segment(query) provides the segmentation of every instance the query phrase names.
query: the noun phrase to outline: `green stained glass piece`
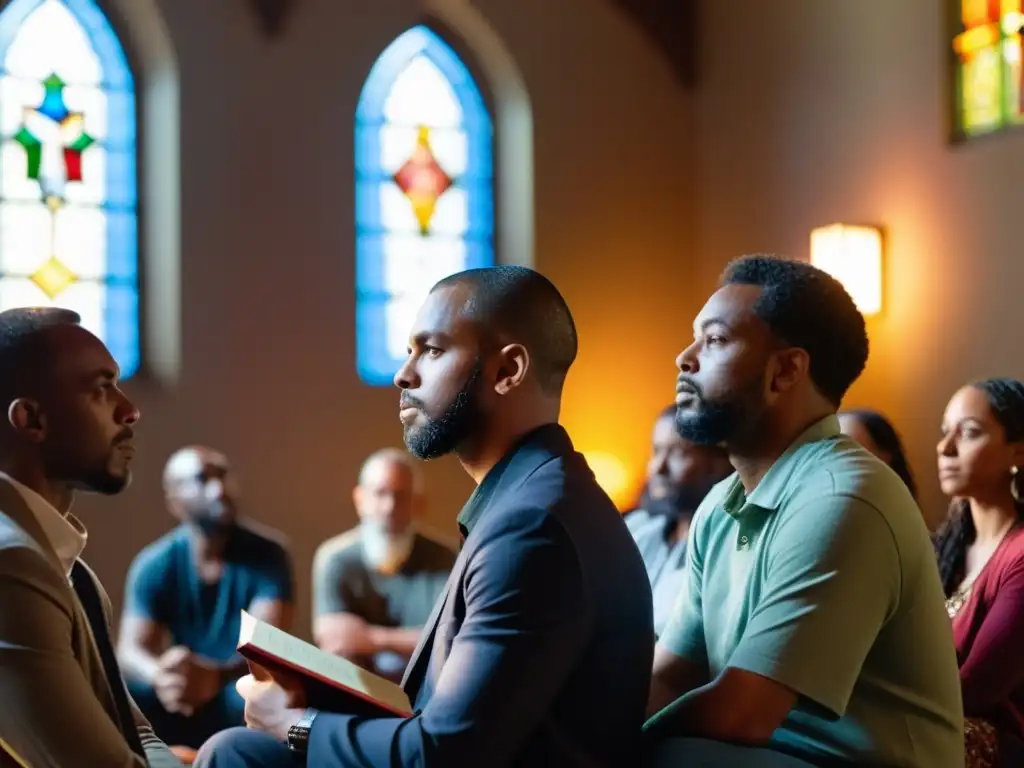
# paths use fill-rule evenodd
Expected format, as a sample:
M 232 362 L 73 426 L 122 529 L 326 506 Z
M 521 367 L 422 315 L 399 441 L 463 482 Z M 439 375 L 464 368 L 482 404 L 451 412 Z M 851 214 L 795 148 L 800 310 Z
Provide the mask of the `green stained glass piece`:
M 66 84 L 56 73 L 53 73 L 41 82 L 44 86 L 47 92 L 54 91 L 58 91 L 64 88 Z
M 88 134 L 83 132 L 72 142 L 67 145 L 68 149 L 79 152 L 83 151 L 94 143 L 95 143 L 95 139 Z
M 15 141 L 21 145 L 25 149 L 27 156 L 27 176 L 31 179 L 38 180 L 40 176 L 42 149 L 42 144 L 39 139 L 26 128 L 22 127 L 20 131 L 13 137 Z

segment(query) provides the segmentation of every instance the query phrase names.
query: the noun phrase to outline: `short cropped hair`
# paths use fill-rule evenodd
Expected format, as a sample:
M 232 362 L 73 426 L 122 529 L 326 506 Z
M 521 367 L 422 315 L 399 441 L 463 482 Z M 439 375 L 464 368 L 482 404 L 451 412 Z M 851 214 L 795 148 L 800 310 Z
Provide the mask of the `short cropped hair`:
M 53 361 L 45 338 L 48 332 L 56 327 L 80 324 L 81 318 L 75 311 L 55 307 L 22 307 L 0 312 L 0 399 L 5 409 L 12 400 L 29 394 L 28 390 L 38 386 L 47 373 Z
M 560 393 L 568 372 L 578 353 L 578 340 L 575 324 L 565 300 L 552 282 L 538 272 L 522 266 L 501 265 L 492 267 L 471 269 L 454 274 L 439 281 L 432 290 L 454 286 L 467 287 L 470 295 L 463 313 L 484 326 L 488 332 L 525 346 L 529 352 L 533 369 L 542 388 L 549 394 Z
M 786 344 L 804 349 L 810 357 L 810 376 L 820 393 L 837 407 L 849 388 L 862 372 L 868 357 L 869 345 L 864 318 L 841 283 L 827 273 L 807 263 L 763 254 L 740 257 L 728 265 L 721 278 L 721 284 L 742 284 L 760 286 L 763 290 L 754 307 L 755 314 L 768 325 L 775 336 Z

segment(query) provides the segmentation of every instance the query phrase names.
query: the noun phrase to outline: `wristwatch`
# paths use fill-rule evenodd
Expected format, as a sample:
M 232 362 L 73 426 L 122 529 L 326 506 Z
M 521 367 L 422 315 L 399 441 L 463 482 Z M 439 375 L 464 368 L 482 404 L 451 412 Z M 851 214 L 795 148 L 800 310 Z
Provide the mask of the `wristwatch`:
M 311 708 L 305 710 L 299 721 L 290 727 L 287 734 L 287 744 L 290 750 L 297 753 L 305 755 L 307 751 L 311 727 L 318 713 L 317 710 Z

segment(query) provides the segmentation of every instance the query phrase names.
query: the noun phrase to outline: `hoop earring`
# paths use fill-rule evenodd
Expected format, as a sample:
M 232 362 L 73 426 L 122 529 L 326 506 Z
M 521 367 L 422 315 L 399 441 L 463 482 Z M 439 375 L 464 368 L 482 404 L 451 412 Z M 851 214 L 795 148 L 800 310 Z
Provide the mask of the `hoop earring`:
M 1010 470 L 1011 478 L 1010 489 L 1012 497 L 1017 504 L 1023 504 L 1022 495 L 1018 487 L 1019 470 L 1017 466 L 1011 466 Z

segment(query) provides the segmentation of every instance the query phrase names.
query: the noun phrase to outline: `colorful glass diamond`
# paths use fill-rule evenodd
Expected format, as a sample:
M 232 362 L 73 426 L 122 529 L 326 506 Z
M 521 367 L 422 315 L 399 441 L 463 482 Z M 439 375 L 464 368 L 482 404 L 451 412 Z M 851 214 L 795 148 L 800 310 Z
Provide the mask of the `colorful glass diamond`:
M 430 143 L 430 128 L 421 125 L 418 130 L 417 142 L 410 157 L 393 176 L 395 182 L 412 204 L 413 210 L 420 227 L 421 234 L 426 235 L 439 198 L 452 186 L 453 180 L 438 164 Z
M 69 287 L 76 281 L 77 277 L 65 264 L 54 256 L 52 256 L 29 277 L 51 300 L 55 298 Z

